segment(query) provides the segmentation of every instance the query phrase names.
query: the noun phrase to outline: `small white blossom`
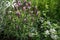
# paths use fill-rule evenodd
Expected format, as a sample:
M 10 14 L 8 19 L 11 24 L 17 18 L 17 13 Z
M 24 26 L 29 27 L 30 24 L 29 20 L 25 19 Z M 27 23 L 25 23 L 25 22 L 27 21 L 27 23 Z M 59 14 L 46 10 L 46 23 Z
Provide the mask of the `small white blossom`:
M 13 9 L 16 4 L 15 1 L 16 3 L 16 0 L 14 0 L 12 1 L 12 5 Z
M 12 11 L 9 11 L 10 14 Z
M 48 29 L 47 31 L 46 29 L 45 34 L 48 35 L 50 34 Z
M 29 33 L 29 37 L 34 37 L 35 34 L 33 33 Z
M 41 20 L 42 24 L 44 20 Z
M 24 20 L 26 21 L 26 17 Z
M 33 13 L 33 11 L 30 12 Z
M 12 5 L 13 9 L 14 7 L 16 4 L 17 3 L 13 3 Z
M 44 22 L 44 18 L 42 17 L 40 17 L 40 21 L 43 23 Z
M 11 5 L 9 1 L 6 1 L 6 7 L 9 7 Z
M 57 31 L 54 29 L 55 28 L 51 29 L 50 30 L 51 33 L 55 33 Z
M 47 21 L 47 24 L 50 25 L 51 25 L 50 21 Z
M 23 10 L 26 10 L 26 6 L 25 7 L 24 5 Z
M 31 32 L 35 32 L 36 30 L 33 26 L 31 29 Z
M 58 36 L 57 35 L 53 35 L 52 33 L 51 37 L 52 39 L 57 40 Z
M 28 10 L 29 9 L 32 7 L 28 6 Z

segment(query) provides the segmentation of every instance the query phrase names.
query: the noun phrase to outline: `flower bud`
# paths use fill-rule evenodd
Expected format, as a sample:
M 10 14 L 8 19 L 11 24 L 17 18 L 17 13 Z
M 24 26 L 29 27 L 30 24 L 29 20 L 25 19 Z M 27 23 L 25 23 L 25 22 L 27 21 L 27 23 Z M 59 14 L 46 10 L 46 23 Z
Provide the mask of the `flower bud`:
M 28 6 L 28 3 L 26 3 L 26 6 Z
M 28 10 L 29 9 L 32 7 L 28 6 Z
M 20 1 L 18 1 L 18 6 L 21 6 L 22 5 Z
M 26 22 L 26 20 L 28 19 L 24 18 L 24 22 Z
M 27 8 L 30 9 L 31 8 L 30 5 L 32 3 L 29 2 L 27 3 L 26 4 Z
M 16 29 L 19 29 L 19 27 L 20 26 L 16 25 Z
M 16 2 L 14 5 L 17 9 L 18 5 Z
M 24 12 L 26 9 L 25 5 L 23 8 Z
M 40 12 L 41 11 L 37 11 L 36 15 L 38 15 Z
M 6 1 L 6 7 L 9 7 L 11 4 L 9 1 Z
M 31 4 L 31 2 L 28 2 L 28 6 L 32 5 Z
M 19 17 L 20 16 L 20 12 L 18 11 L 16 11 L 16 15 Z

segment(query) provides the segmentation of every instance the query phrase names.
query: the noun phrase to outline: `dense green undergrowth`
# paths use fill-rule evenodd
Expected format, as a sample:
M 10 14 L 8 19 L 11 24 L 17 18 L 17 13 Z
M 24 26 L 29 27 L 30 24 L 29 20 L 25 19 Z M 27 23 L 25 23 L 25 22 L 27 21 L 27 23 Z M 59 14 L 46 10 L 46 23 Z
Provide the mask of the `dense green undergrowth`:
M 60 0 L 26 0 L 28 1 L 24 0 L 15 0 L 17 1 L 13 0 L 0 0 L 0 39 L 3 40 L 60 40 Z

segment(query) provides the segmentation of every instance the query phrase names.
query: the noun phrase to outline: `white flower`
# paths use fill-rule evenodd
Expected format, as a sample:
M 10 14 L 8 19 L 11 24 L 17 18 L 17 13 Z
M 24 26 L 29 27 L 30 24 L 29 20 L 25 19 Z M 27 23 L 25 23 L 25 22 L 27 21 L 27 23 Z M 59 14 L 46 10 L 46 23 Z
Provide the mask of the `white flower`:
M 57 31 L 54 29 L 55 28 L 51 29 L 50 30 L 51 33 L 55 33 Z
M 48 29 L 47 31 L 46 29 L 45 34 L 48 35 L 50 34 Z
M 42 17 L 40 17 L 40 21 L 43 23 L 44 22 L 44 18 Z
M 10 14 L 12 11 L 9 11 Z
M 42 24 L 44 20 L 41 20 Z
M 29 37 L 34 37 L 35 34 L 33 33 L 29 33 Z
M 32 13 L 33 13 L 33 11 L 29 11 Z
M 16 4 L 15 1 L 16 3 L 16 0 L 14 0 L 12 1 L 12 5 L 13 9 Z
M 52 33 L 51 37 L 52 39 L 57 40 L 58 36 L 57 35 L 53 35 Z
M 11 5 L 9 1 L 6 1 L 6 7 L 9 7 Z
M 13 9 L 14 7 L 16 4 L 17 3 L 13 3 L 12 5 Z
M 24 5 L 23 10 L 26 10 L 26 6 L 25 7 Z
M 50 25 L 51 25 L 50 21 L 47 21 L 47 24 Z
M 29 9 L 32 7 L 28 6 L 28 10 Z

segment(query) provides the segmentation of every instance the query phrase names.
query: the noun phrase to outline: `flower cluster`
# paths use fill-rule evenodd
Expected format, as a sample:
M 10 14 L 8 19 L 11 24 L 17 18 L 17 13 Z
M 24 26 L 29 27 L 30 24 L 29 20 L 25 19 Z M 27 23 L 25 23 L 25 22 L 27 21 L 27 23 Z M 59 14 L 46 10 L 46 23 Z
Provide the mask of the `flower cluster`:
M 6 1 L 6 7 L 9 7 L 11 4 L 9 1 Z
M 21 1 L 17 0 L 13 1 L 15 0 L 13 0 L 12 5 L 13 8 L 16 8 L 17 11 L 20 6 L 22 9 L 22 10 L 26 10 L 27 8 L 30 9 L 31 8 L 30 5 L 31 7 L 31 2 L 27 2 L 26 0 L 23 1 L 23 4 Z
M 24 1 L 22 2 L 18 0 L 13 0 L 12 3 L 12 7 L 16 10 L 16 14 L 18 14 L 18 17 L 20 15 L 21 11 L 25 11 L 25 13 L 28 12 L 29 13 L 33 13 L 31 14 L 35 13 L 37 16 L 40 12 L 37 10 L 37 6 L 33 6 L 35 7 L 31 6 L 31 2 L 27 2 L 26 0 L 22 0 Z M 33 9 L 32 10 L 32 8 L 33 8 Z
M 54 28 L 50 28 L 50 30 L 46 30 L 45 33 L 45 35 L 50 35 L 52 39 L 57 40 L 58 36 L 56 33 L 56 30 Z

